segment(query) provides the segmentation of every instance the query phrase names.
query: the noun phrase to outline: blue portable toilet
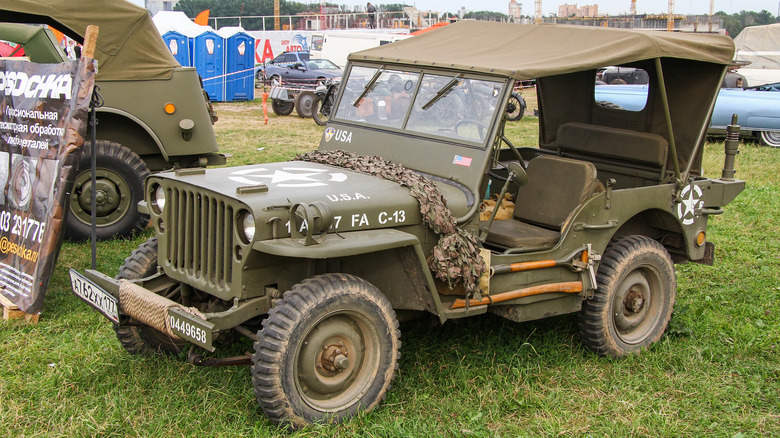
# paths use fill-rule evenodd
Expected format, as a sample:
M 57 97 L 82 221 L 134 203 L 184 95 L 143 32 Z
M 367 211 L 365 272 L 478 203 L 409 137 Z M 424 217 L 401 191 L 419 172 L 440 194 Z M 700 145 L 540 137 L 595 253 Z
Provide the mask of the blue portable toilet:
M 166 45 L 169 49 L 171 53 L 181 66 L 191 66 L 192 62 L 190 54 L 190 47 L 189 38 L 185 35 L 177 31 L 172 31 L 165 32 L 162 37 Z
M 225 38 L 225 101 L 245 101 L 254 99 L 254 84 L 255 80 L 254 69 L 255 39 L 247 33 L 240 27 L 227 27 L 219 29 L 218 34 Z
M 208 30 L 192 38 L 191 42 L 192 46 L 192 66 L 195 67 L 203 82 L 203 86 L 212 101 L 224 101 L 225 97 L 224 56 L 224 39 L 215 32 Z

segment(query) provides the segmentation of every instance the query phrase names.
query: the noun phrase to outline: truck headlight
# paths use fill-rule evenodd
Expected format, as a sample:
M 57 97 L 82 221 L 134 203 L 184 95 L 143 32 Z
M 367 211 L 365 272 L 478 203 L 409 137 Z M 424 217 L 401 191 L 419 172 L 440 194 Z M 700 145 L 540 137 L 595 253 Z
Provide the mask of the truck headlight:
M 151 194 L 151 204 L 156 214 L 161 214 L 164 209 L 166 201 L 165 192 L 164 188 L 158 184 L 154 189 Z
M 255 218 L 250 212 L 246 211 L 241 214 L 240 220 L 241 226 L 241 237 L 245 244 L 249 244 L 253 241 L 255 234 L 256 227 L 255 226 Z

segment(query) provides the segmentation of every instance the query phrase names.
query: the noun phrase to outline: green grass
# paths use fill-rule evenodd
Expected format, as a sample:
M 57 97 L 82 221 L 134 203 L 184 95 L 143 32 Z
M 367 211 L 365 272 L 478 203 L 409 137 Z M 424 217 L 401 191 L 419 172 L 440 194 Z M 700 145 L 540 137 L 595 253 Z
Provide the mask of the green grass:
M 777 215 L 780 211 L 780 151 L 747 142 L 737 158 L 738 177 L 748 179 L 747 189 L 719 216 L 711 217 L 708 236 L 717 247 L 715 266 L 678 265 L 678 300 L 669 333 L 649 352 L 622 360 L 600 358 L 587 351 L 578 338 L 575 315 L 519 324 L 488 315 L 438 326 L 427 319 L 401 325 L 403 346 L 398 377 L 383 407 L 337 426 L 312 426 L 292 436 L 357 436 L 380 437 L 417 436 L 780 436 L 780 226 Z M 64 243 L 39 324 L 0 322 L 0 436 L 203 436 L 214 437 L 286 435 L 272 426 L 255 404 L 248 367 L 198 368 L 177 357 L 140 358 L 128 356 L 118 343 L 108 322 L 69 292 L 68 268 L 89 268 L 89 244 Z M 217 136 L 223 151 L 234 154 L 231 165 L 286 159 L 315 147 L 323 130 L 310 120 L 270 115 L 266 126 L 257 104 L 218 104 Z M 113 276 L 130 251 L 150 236 L 149 232 L 132 240 L 99 243 L 98 269 Z M 511 125 L 507 132 L 517 145 L 533 145 L 537 120 L 528 117 Z M 705 153 L 705 173 L 713 178 L 721 174 L 723 143 L 708 143 Z M 236 356 L 252 348 L 247 341 L 218 354 Z

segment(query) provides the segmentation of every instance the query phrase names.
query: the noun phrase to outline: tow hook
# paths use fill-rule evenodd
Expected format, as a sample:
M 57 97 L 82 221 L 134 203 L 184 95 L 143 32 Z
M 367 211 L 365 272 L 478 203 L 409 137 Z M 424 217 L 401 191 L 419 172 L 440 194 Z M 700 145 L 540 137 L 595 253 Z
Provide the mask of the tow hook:
M 248 352 L 245 355 L 225 358 L 210 358 L 204 359 L 202 354 L 195 352 L 191 349 L 187 355 L 187 362 L 197 366 L 219 367 L 224 366 L 238 366 L 251 365 L 251 356 Z

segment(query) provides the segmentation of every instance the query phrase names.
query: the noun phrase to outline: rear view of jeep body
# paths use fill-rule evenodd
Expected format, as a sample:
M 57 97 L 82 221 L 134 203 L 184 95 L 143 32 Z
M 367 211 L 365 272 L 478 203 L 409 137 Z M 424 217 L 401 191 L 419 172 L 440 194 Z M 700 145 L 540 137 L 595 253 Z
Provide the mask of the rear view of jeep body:
M 95 271 L 73 277 L 108 290 L 105 295 L 119 301 L 116 330 L 120 342 L 132 353 L 176 352 L 190 343 L 210 351 L 236 333 L 253 338 L 252 377 L 259 404 L 274 422 L 299 426 L 310 422 L 340 420 L 379 405 L 394 377 L 400 342 L 397 320 L 433 313 L 441 322 L 491 312 L 519 322 L 578 311 L 583 343 L 598 354 L 618 357 L 639 352 L 660 339 L 669 320 L 677 291 L 673 263 L 692 261 L 711 263 L 714 249 L 706 238 L 707 222 L 745 188 L 731 173 L 716 181 L 701 176 L 701 148 L 717 90 L 734 49 L 726 38 L 569 27 L 462 22 L 405 41 L 352 54 L 319 149 L 289 162 L 204 170 L 181 170 L 148 177 L 142 210 L 149 214 L 157 235 L 128 257 L 116 281 Z M 640 68 L 651 78 L 645 109 L 631 113 L 593 100 L 596 71 L 609 64 Z M 539 105 L 539 147 L 516 147 L 504 133 L 505 109 L 516 80 L 536 79 Z M 515 199 L 508 215 L 480 214 L 483 198 Z M 514 56 L 483 49 L 499 38 L 513 40 Z M 637 48 L 624 54 L 592 49 L 605 43 Z M 572 47 L 555 47 L 550 41 L 572 41 Z M 437 49 L 454 45 L 462 49 L 456 54 Z M 558 58 L 543 56 L 553 50 L 561 51 Z M 696 71 L 696 86 L 688 78 Z

